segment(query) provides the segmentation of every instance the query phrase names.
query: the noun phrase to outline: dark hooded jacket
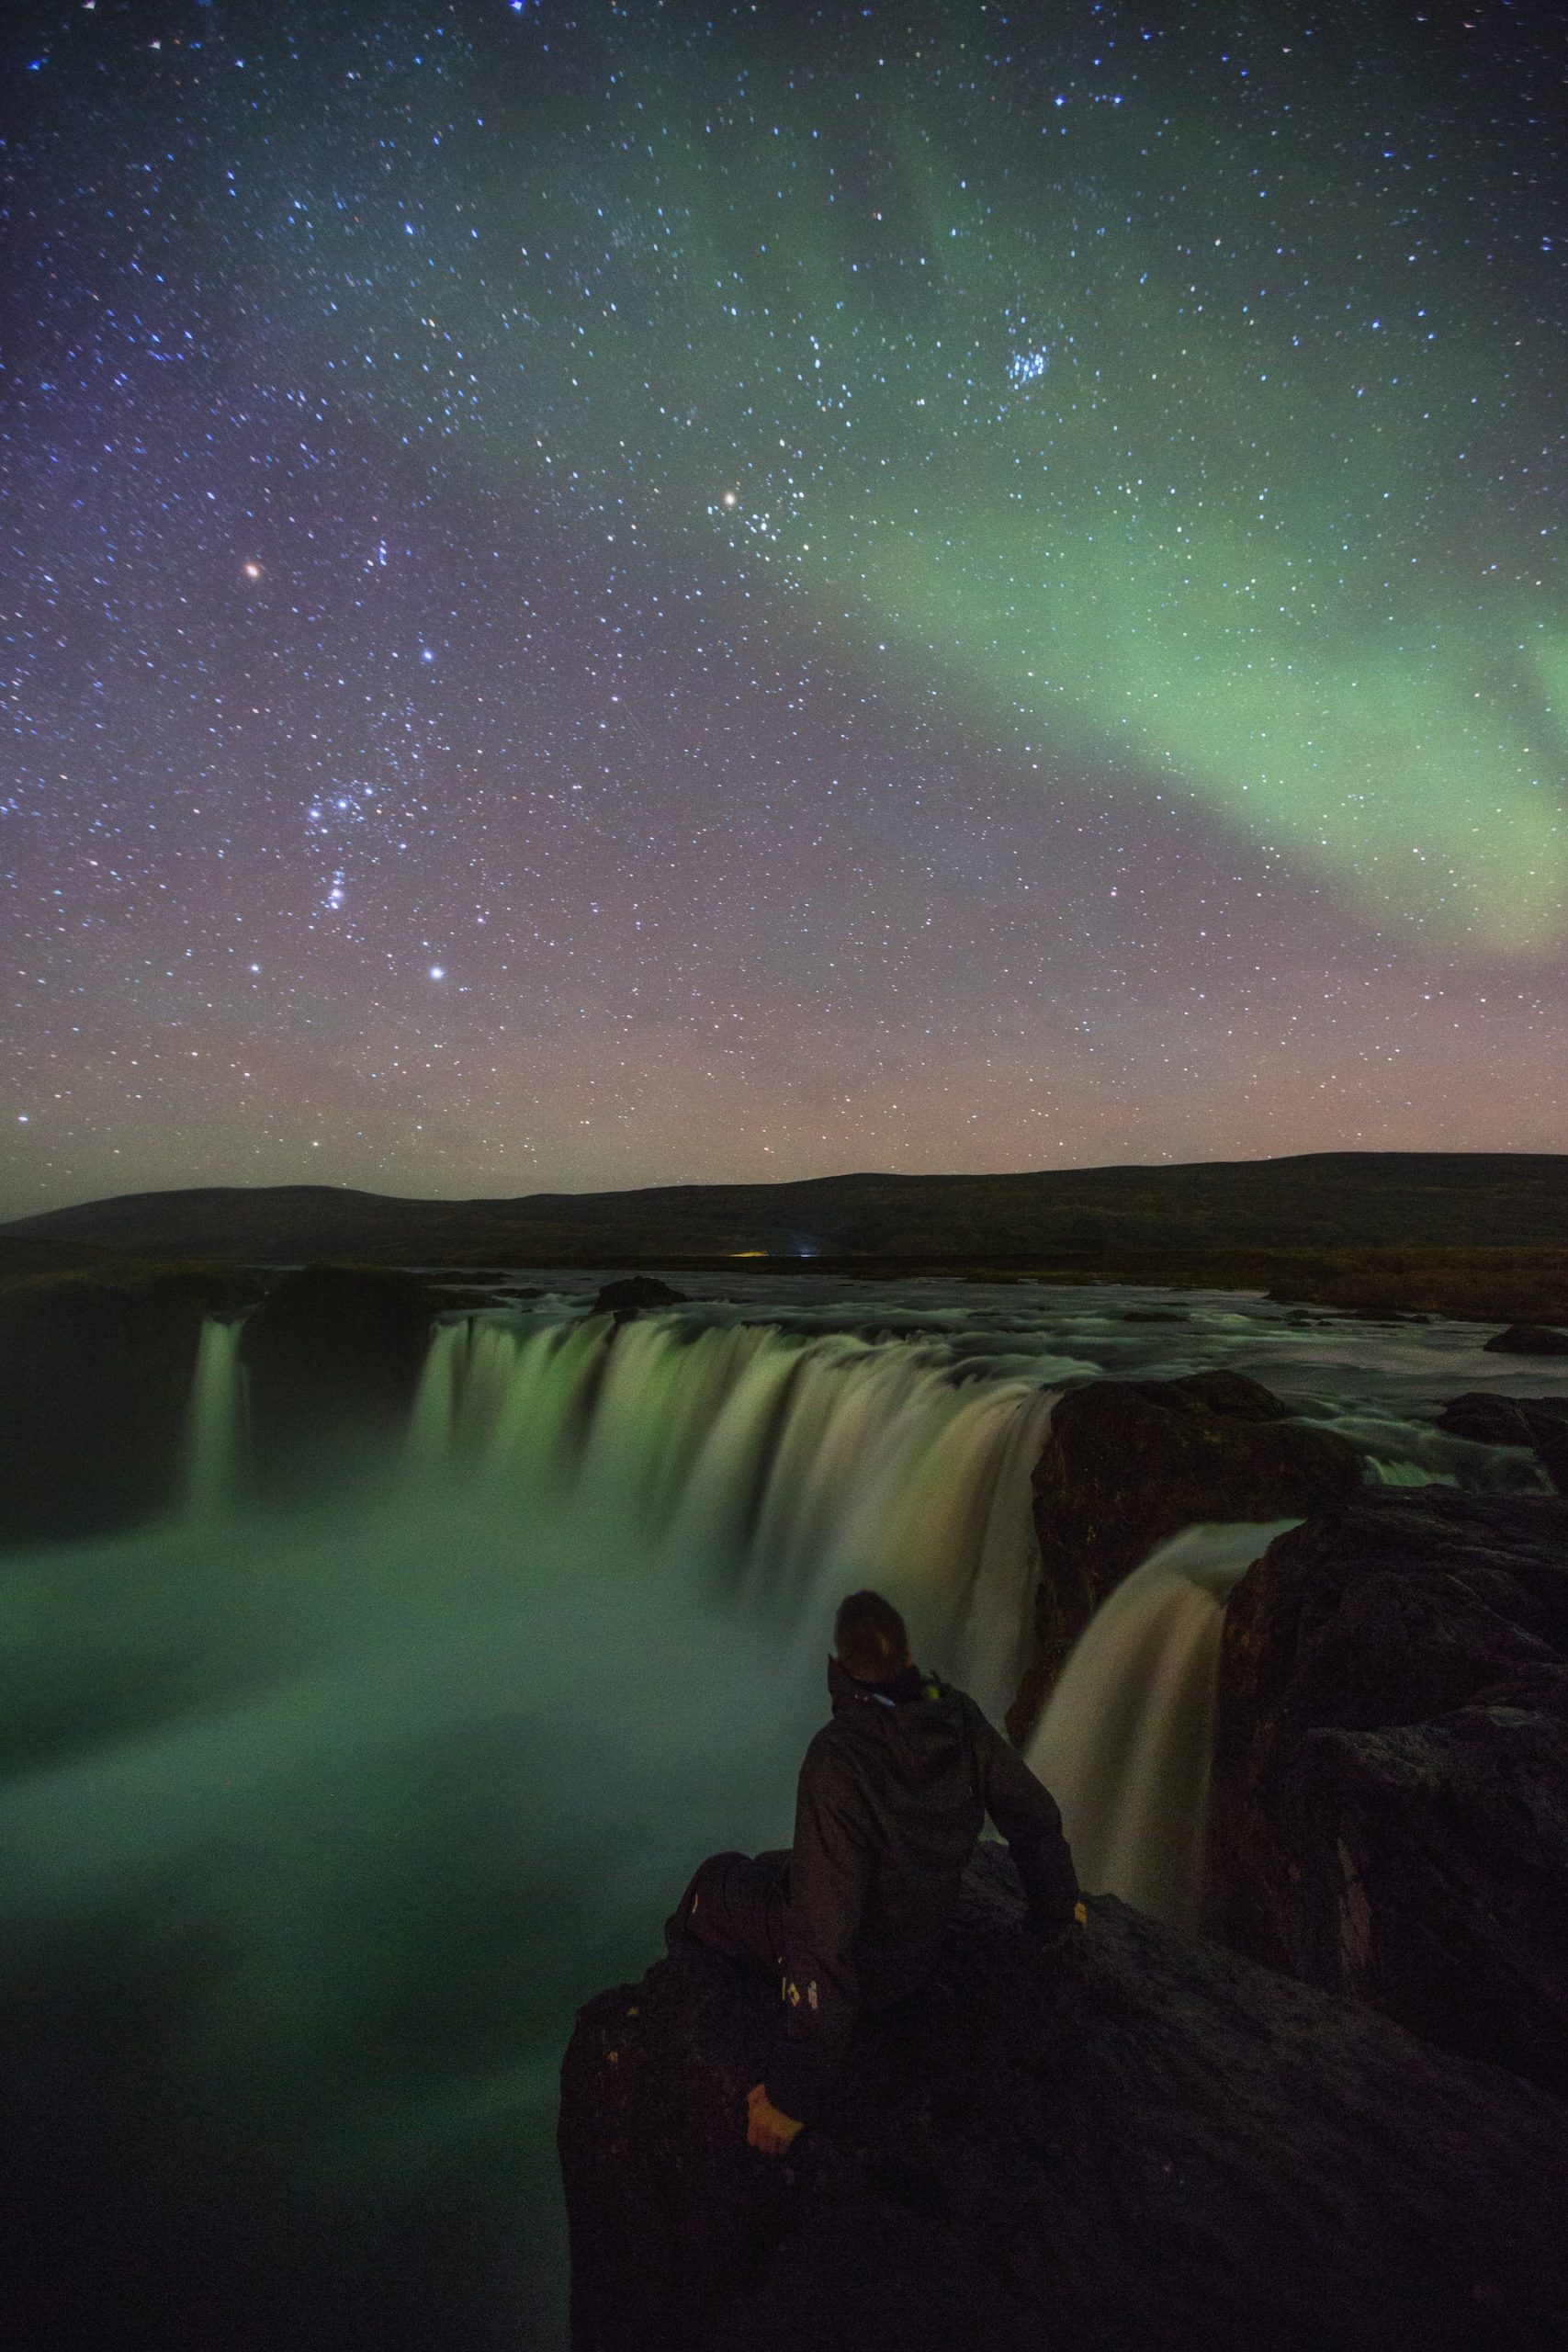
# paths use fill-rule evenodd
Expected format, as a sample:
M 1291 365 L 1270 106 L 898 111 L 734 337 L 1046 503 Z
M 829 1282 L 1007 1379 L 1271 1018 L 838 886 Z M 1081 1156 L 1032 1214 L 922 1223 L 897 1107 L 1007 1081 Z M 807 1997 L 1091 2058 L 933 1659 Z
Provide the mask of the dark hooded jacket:
M 801 1767 L 789 1881 L 782 2032 L 764 2086 L 772 2105 L 792 2119 L 811 2120 L 836 2080 L 859 2010 L 902 1999 L 927 1980 L 957 1903 L 960 1883 L 987 1814 L 1009 1844 L 1036 1927 L 1052 1934 L 1071 1924 L 1079 1892 L 1057 1804 L 969 1696 L 911 1667 L 887 1685 L 859 1684 L 833 1659 L 828 1668 L 833 1717 L 813 1738 Z

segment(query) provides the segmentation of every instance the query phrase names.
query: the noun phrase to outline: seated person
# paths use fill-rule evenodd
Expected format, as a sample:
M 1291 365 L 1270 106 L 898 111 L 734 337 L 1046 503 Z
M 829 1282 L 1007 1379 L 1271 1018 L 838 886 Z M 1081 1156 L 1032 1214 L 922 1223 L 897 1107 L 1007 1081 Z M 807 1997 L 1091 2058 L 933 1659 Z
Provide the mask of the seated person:
M 915 1992 L 931 1973 L 962 1881 L 987 1813 L 1010 1846 L 1036 1928 L 1055 1939 L 1086 1917 L 1056 1803 L 971 1698 L 914 1667 L 903 1618 L 880 1594 L 860 1590 L 840 1604 L 828 1674 L 833 1717 L 810 1741 L 799 1775 L 794 1843 L 790 1853 L 714 1855 L 700 1867 L 665 1930 L 670 1951 L 697 1946 L 780 1975 L 783 2027 L 764 2080 L 749 2092 L 748 2143 L 768 2154 L 784 2153 L 805 2122 L 815 2120 L 836 2083 L 860 2008 L 885 2007 Z

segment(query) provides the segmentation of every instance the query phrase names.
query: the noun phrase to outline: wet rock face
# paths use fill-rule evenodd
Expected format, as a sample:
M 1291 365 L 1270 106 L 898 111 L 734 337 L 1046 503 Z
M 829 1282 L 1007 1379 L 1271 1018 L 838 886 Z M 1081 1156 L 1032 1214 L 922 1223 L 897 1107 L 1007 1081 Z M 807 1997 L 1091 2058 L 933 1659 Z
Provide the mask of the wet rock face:
M 1544 1325 L 1521 1324 L 1508 1327 L 1484 1343 L 1484 1351 L 1515 1354 L 1532 1355 L 1568 1356 L 1568 1332 Z
M 1278 1519 L 1304 1513 L 1348 1495 L 1361 1481 L 1360 1457 L 1342 1437 L 1292 1421 L 1289 1408 L 1259 1384 L 1230 1371 L 1216 1370 L 1170 1381 L 1095 1382 L 1066 1395 L 1056 1406 L 1034 1478 L 1035 1518 L 1043 1565 L 1037 1601 L 1037 1652 L 1009 1722 L 1016 1732 L 1028 1726 L 1058 1674 L 1068 1650 L 1102 1600 L 1162 1540 L 1196 1522 Z
M 1436 1487 L 1368 1494 L 1278 1539 L 1231 1594 L 1224 1635 L 1212 1817 L 1215 1925 L 1236 1946 L 1328 1988 L 1370 2002 L 1439 2044 L 1513 2069 L 1568 2097 L 1568 1500 L 1547 1497 L 1466 1495 Z
M 603 1286 L 589 1311 L 593 1315 L 611 1314 L 618 1325 L 636 1318 L 641 1313 L 684 1302 L 684 1295 L 658 1278 L 638 1275 L 617 1279 Z
M 123 1277 L 70 1274 L 17 1283 L 0 1293 L 0 1543 L 18 1544 L 100 1534 L 137 1523 L 171 1506 L 177 1491 L 186 1419 L 203 1312 L 225 1294 L 225 1276 L 208 1282 L 196 1275 Z
M 563 2068 L 559 2142 L 571 2234 L 574 2352 L 1025 2352 L 1079 2344 L 1104 2352 L 1423 2349 L 1552 2345 L 1568 2321 L 1568 2254 L 1557 2211 L 1568 2147 L 1568 2110 L 1528 2085 L 1424 2045 L 1381 2018 L 1161 1928 L 1107 1896 L 1063 1961 L 1043 1954 L 1025 1928 L 1010 1861 L 993 1847 L 978 1853 L 942 1968 L 918 2001 L 862 2030 L 831 2127 L 803 2134 L 786 2161 L 755 2156 L 743 2146 L 745 2089 L 761 2077 L 773 2019 L 773 1990 L 699 1954 L 660 1963 L 637 1985 L 606 1993 L 581 2011 Z
M 1464 1393 L 1447 1403 L 1438 1417 L 1437 1427 L 1448 1433 L 1478 1442 L 1527 1447 L 1534 1450 L 1552 1484 L 1560 1493 L 1568 1494 L 1568 1396 L 1516 1398 L 1483 1391 Z
M 322 1264 L 306 1268 L 281 1280 L 247 1320 L 240 1349 L 248 1372 L 253 1459 L 258 1487 L 271 1494 L 302 1494 L 383 1466 L 406 1423 L 429 1340 L 432 1305 L 423 1285 L 407 1272 L 388 1269 Z

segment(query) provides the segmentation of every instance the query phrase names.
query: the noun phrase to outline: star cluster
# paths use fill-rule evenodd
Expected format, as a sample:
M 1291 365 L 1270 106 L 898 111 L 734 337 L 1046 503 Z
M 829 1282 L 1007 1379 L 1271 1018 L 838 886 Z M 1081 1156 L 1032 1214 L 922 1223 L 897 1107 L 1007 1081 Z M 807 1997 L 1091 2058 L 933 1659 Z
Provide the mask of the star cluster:
M 1 788 L 6 1214 L 146 1185 L 310 1180 L 457 1194 L 814 1173 L 1232 1157 L 1328 1148 L 1568 1148 L 1568 622 L 1561 579 L 1565 61 L 1553 11 L 1427 6 L 782 5 L 87 0 L 9 13 L 5 192 L 11 317 L 1 373 L 9 752 Z

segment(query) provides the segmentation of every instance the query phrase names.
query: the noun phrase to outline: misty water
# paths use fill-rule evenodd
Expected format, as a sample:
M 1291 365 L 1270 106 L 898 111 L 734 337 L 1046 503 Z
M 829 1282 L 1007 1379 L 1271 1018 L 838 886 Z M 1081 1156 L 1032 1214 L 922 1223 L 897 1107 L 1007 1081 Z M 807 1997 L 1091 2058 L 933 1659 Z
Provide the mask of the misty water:
M 401 1450 L 368 1490 L 286 1515 L 248 1500 L 235 1335 L 212 1326 L 197 1371 L 184 1508 L 168 1524 L 114 1541 L 7 1558 L 0 1568 L 5 2095 L 28 2165 L 7 2187 L 40 2278 L 62 2248 L 61 2294 L 97 2344 L 517 2347 L 564 2343 L 567 2262 L 553 2148 L 557 2068 L 576 2006 L 658 1957 L 660 1922 L 705 1851 L 788 1842 L 798 1752 L 825 1711 L 823 1666 L 838 1593 L 873 1581 L 906 1607 L 922 1663 L 960 1679 L 997 1714 L 1018 1682 L 1032 1568 L 1028 1477 L 1059 1388 L 1099 1374 L 1164 1377 L 1225 1363 L 1358 1442 L 1379 1478 L 1509 1487 L 1540 1483 L 1529 1456 L 1444 1438 L 1430 1426 L 1438 1404 L 1466 1388 L 1568 1393 L 1568 1368 L 1483 1354 L 1484 1328 L 1313 1319 L 1236 1295 L 922 1282 L 850 1288 L 808 1276 L 684 1283 L 692 1303 L 619 1332 L 581 1319 L 597 1278 L 523 1299 L 525 1276 L 496 1283 L 492 1307 L 439 1329 Z M 1228 1529 L 1178 1536 L 1131 1578 L 1080 1644 L 1029 1752 L 1061 1797 L 1086 1881 L 1189 1920 L 1199 1911 L 1207 1723 L 1224 1593 L 1273 1531 Z

